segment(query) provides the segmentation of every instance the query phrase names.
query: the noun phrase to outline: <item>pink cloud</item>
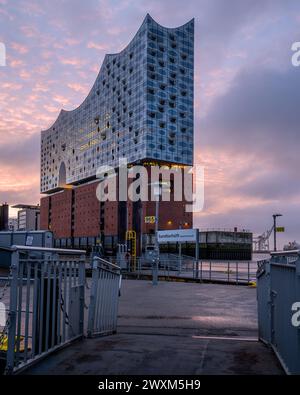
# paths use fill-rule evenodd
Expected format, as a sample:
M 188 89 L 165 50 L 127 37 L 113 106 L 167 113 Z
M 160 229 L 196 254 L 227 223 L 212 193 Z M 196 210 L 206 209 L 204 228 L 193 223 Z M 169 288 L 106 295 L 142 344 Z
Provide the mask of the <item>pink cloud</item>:
M 87 45 L 87 48 L 92 49 L 103 50 L 107 50 L 108 46 L 106 44 L 102 44 L 93 42 L 89 42 Z
M 81 40 L 72 38 L 65 38 L 64 41 L 65 44 L 69 46 L 73 46 L 78 45 L 81 43 Z
M 15 42 L 13 42 L 12 44 L 11 42 L 11 47 L 18 53 L 22 55 L 28 53 L 28 48 L 25 46 L 19 43 Z
M 25 70 L 21 70 L 19 73 L 19 77 L 24 80 L 26 80 L 30 79 L 31 75 L 31 73 L 29 73 L 29 72 Z
M 76 57 L 71 58 L 71 57 L 69 58 L 60 58 L 60 62 L 64 65 L 70 65 L 75 67 L 79 67 L 83 66 L 86 62 L 79 58 L 74 58 Z
M 29 26 L 25 25 L 27 26 L 21 26 L 20 29 L 23 34 L 28 38 L 32 38 L 38 36 L 39 34 L 38 30 L 34 27 L 33 26 Z
M 19 59 L 13 59 L 9 61 L 9 63 L 10 67 L 15 68 L 24 67 L 25 65 L 24 61 L 23 61 Z
M 68 105 L 70 102 L 69 98 L 66 97 L 61 95 L 55 95 L 53 98 L 54 101 L 58 103 L 62 106 Z
M 76 83 L 70 83 L 66 85 L 68 86 L 68 87 L 73 90 L 77 92 L 79 92 L 85 95 L 89 92 L 89 90 L 88 86 L 83 86 L 82 84 Z
M 23 85 L 11 82 L 5 82 L 7 83 L 3 83 L 1 87 L 3 88 L 1 89 L 15 90 L 19 90 L 23 87 L 21 86 Z

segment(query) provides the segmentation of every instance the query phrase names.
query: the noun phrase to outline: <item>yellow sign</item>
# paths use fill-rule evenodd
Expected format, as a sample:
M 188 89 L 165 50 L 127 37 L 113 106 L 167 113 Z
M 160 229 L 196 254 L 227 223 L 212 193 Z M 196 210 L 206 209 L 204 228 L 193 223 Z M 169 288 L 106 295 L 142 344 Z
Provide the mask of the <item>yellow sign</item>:
M 276 230 L 276 232 L 285 232 L 285 227 L 277 227 Z
M 155 216 L 146 216 L 145 219 L 145 223 L 148 224 L 154 224 L 155 222 Z

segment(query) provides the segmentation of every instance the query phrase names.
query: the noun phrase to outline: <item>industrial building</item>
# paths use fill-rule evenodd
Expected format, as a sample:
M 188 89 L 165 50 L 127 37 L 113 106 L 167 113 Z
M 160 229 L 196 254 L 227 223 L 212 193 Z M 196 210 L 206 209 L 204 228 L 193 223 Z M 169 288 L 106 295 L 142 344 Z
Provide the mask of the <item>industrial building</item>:
M 0 205 L 0 231 L 4 231 L 8 230 L 9 209 L 9 205 L 7 203 L 3 203 L 5 204 Z
M 241 261 L 245 260 L 250 261 L 252 260 L 252 256 L 253 234 L 247 230 L 240 230 L 236 228 L 234 229 L 215 229 L 199 230 L 199 258 L 203 260 L 232 260 Z M 190 243 L 186 242 L 181 244 L 181 250 L 182 254 L 190 256 L 195 256 L 195 243 Z M 168 243 L 160 245 L 160 251 L 167 253 L 178 253 L 179 249 L 178 243 Z
M 18 204 L 11 207 L 18 209 L 19 209 L 17 219 L 17 229 L 15 230 L 24 231 L 35 231 L 40 229 L 40 206 L 38 205 L 34 205 Z
M 18 229 L 18 218 L 9 218 L 8 223 L 8 231 L 17 231 Z
M 101 242 L 106 250 L 113 250 L 117 244 L 124 242 L 128 230 L 135 231 L 138 251 L 154 232 L 154 223 L 145 219 L 155 215 L 155 202 L 133 201 L 114 201 L 100 202 L 95 195 L 99 180 L 96 176 L 98 167 L 104 165 L 118 167 L 120 158 L 127 158 L 129 165 L 138 164 L 148 167 L 152 165 L 185 166 L 193 165 L 194 108 L 194 19 L 177 28 L 167 28 L 160 25 L 147 15 L 132 41 L 119 53 L 106 55 L 95 83 L 87 97 L 80 106 L 72 111 L 61 111 L 56 121 L 48 130 L 42 131 L 41 142 L 41 193 L 46 195 L 41 200 L 41 229 L 53 231 L 57 246 L 83 247 Z M 159 229 L 176 229 L 182 226 L 188 228 L 193 226 L 192 213 L 186 212 L 185 207 L 186 201 L 173 201 L 171 189 L 171 202 L 160 202 Z

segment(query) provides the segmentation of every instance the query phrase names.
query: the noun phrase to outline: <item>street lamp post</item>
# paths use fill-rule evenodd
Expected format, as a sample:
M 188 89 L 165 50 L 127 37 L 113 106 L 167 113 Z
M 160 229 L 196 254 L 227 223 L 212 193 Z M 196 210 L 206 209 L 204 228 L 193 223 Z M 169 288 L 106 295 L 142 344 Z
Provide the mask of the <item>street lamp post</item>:
M 153 263 L 153 282 L 152 280 L 153 285 L 157 285 L 158 283 L 158 279 L 159 259 L 159 253 L 160 255 L 159 248 L 158 234 L 159 218 L 159 203 L 161 192 L 161 186 L 159 182 L 158 183 L 154 183 L 154 191 L 153 189 L 155 200 L 155 258 L 154 256 L 155 261 Z
M 282 214 L 273 214 L 273 219 L 274 235 L 274 250 L 276 253 L 277 249 L 277 218 L 282 216 Z
M 179 274 L 181 273 L 182 267 L 182 244 L 180 240 L 179 242 Z M 179 225 L 179 229 L 182 229 L 182 222 L 180 222 Z

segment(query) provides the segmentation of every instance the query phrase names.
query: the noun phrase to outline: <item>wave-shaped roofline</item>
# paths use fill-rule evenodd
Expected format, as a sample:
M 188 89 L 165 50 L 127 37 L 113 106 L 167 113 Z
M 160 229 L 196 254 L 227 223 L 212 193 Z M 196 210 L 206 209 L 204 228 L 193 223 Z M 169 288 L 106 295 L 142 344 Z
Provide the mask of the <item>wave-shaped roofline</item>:
M 115 53 L 105 54 L 103 61 L 94 83 L 92 87 L 87 95 L 83 101 L 78 106 L 71 110 L 61 109 L 56 119 L 53 123 L 48 129 L 42 130 L 42 134 L 52 129 L 59 120 L 63 114 L 70 114 L 78 110 L 82 106 L 84 105 L 86 101 L 89 97 L 92 92 L 95 85 L 101 73 L 102 69 L 106 62 L 107 58 L 116 56 L 120 55 L 128 49 L 137 36 L 144 25 L 147 21 L 147 19 L 151 19 L 156 25 L 165 30 L 170 31 L 181 29 L 193 22 L 194 18 L 191 19 L 187 22 L 182 25 L 175 27 L 167 27 L 160 24 L 155 20 L 152 17 L 148 12 L 138 30 L 128 44 L 119 52 Z

